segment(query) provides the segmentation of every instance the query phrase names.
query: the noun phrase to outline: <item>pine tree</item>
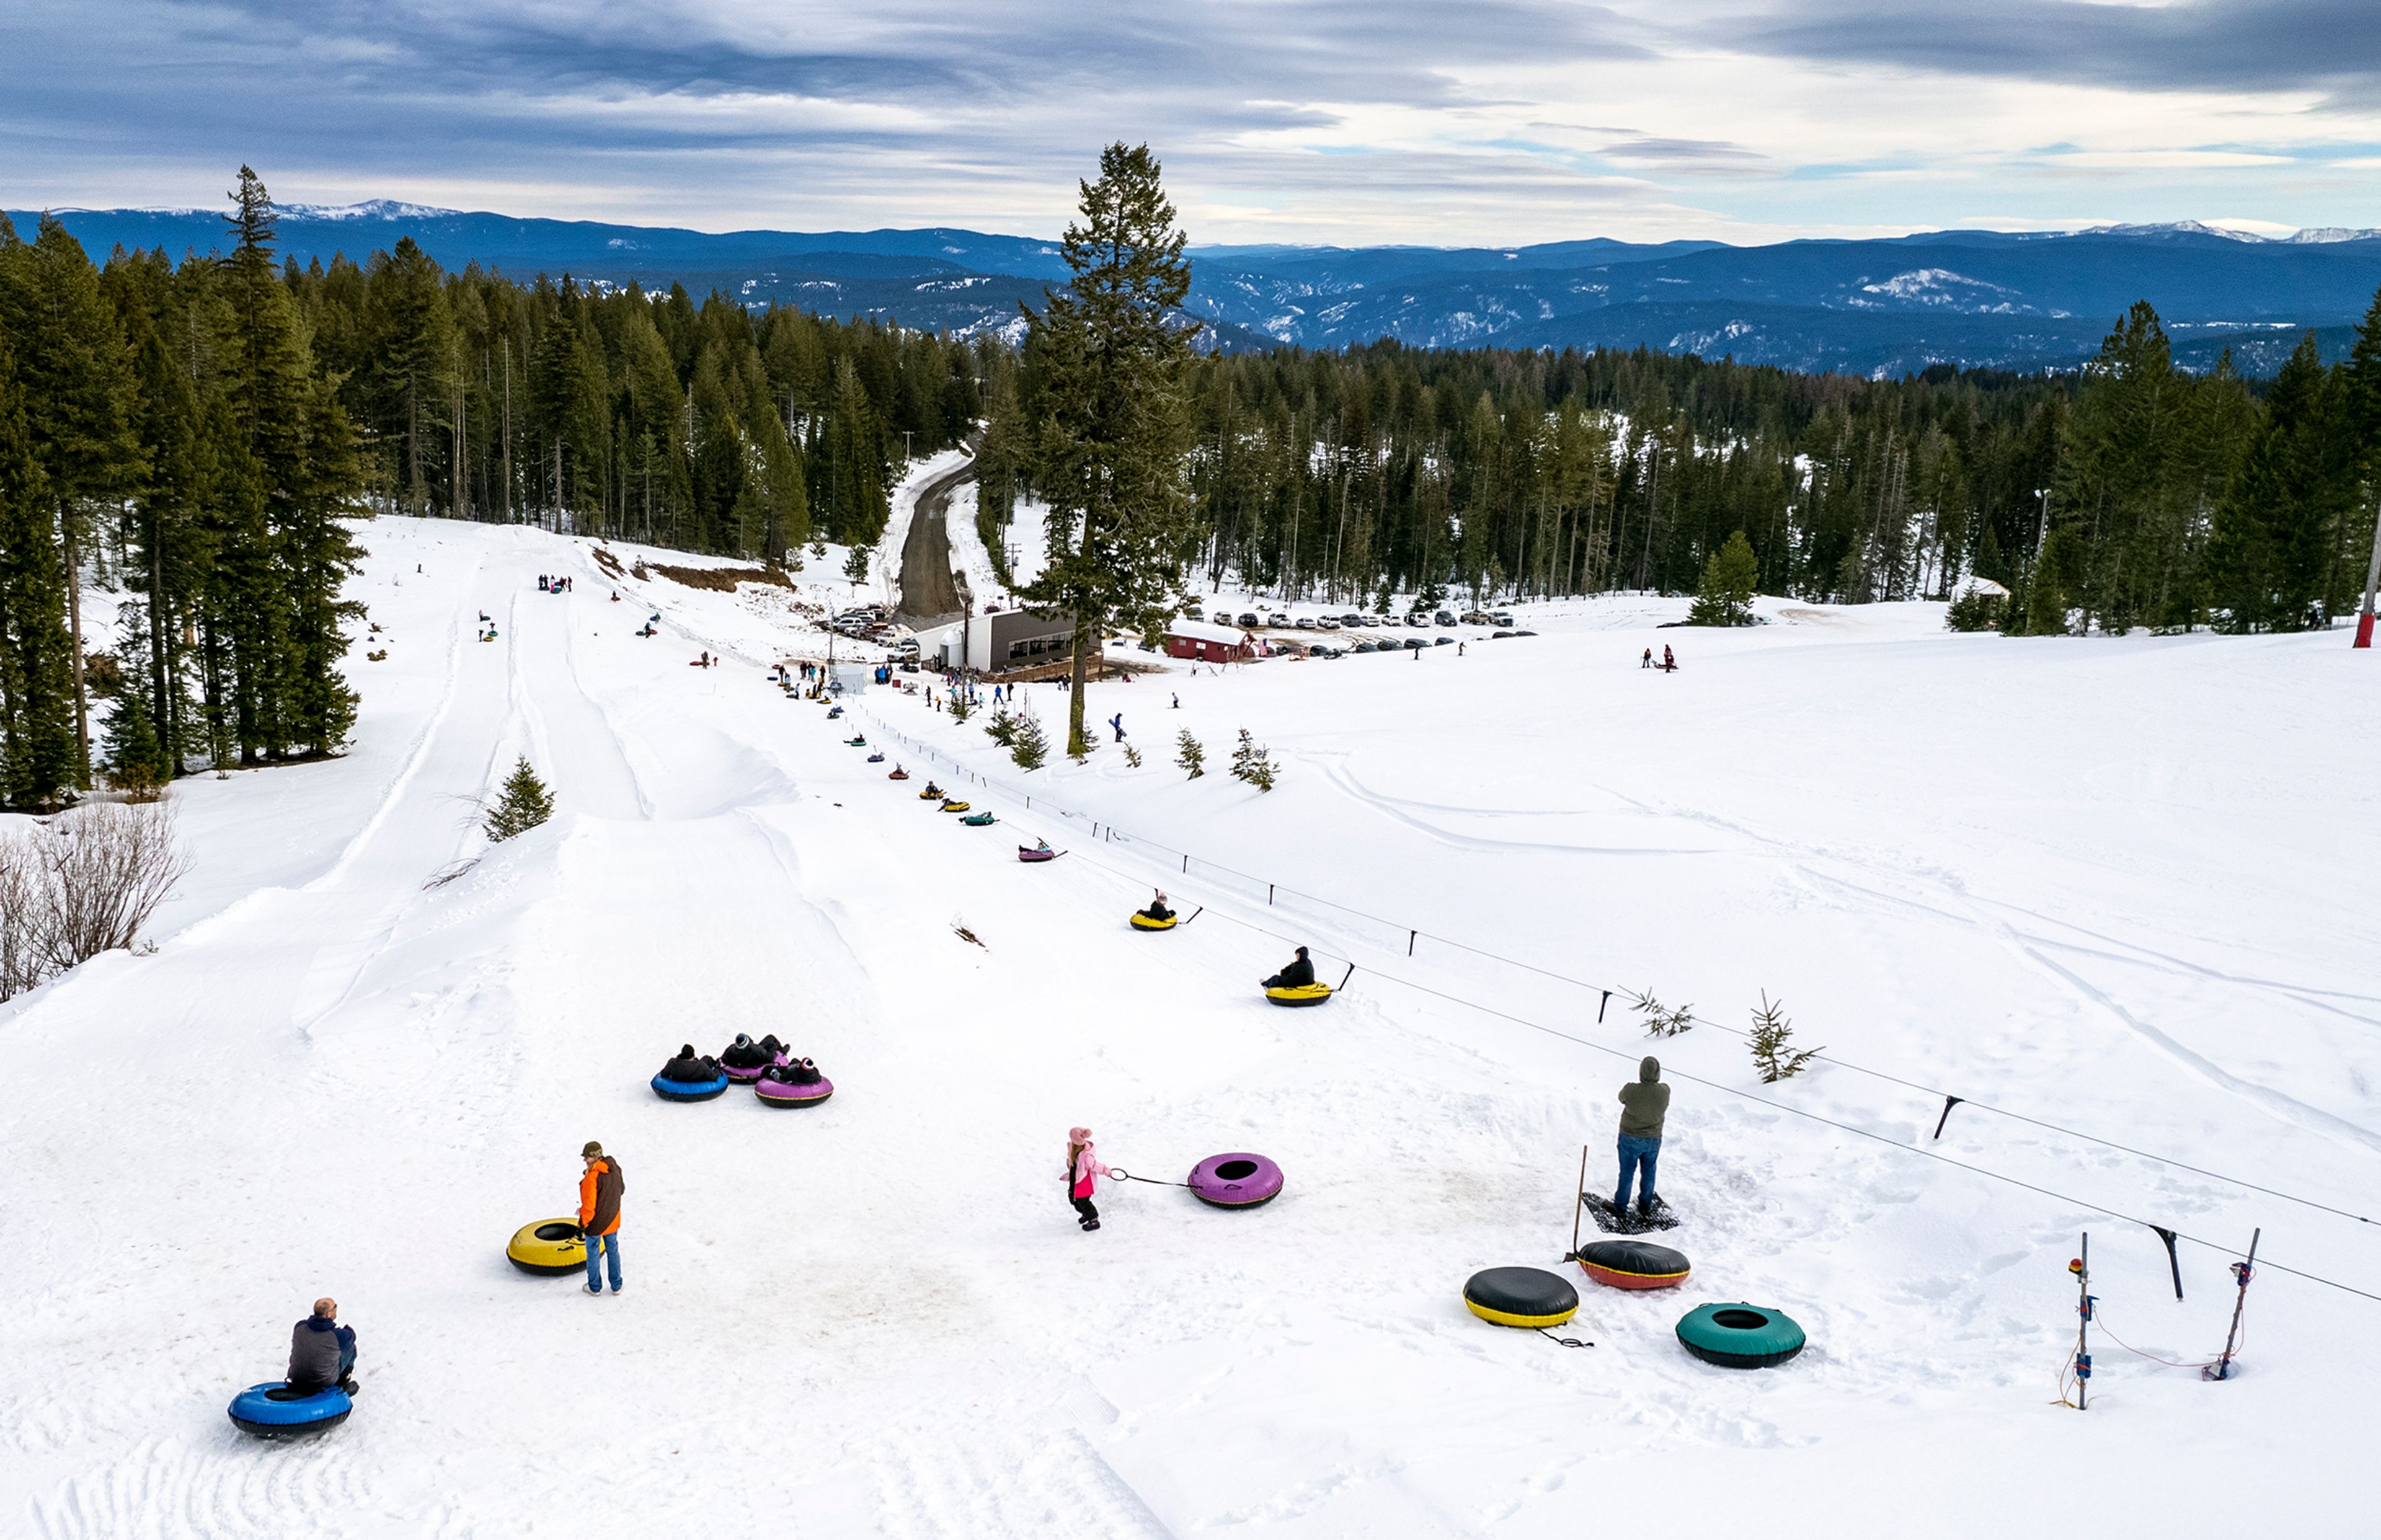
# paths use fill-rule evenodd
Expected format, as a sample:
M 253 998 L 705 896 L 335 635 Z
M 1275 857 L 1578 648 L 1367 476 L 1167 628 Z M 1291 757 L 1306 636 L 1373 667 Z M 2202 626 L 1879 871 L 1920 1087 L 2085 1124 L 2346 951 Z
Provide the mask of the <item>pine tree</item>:
M 952 694 L 949 705 L 949 713 L 955 722 L 963 724 L 976 712 L 976 706 L 967 689 L 963 686 Z
M 73 642 L 65 624 L 66 581 L 53 520 L 55 502 L 34 449 L 7 325 L 0 322 L 0 806 L 52 808 L 69 801 L 81 781 L 74 711 Z
M 1793 1029 L 1782 1010 L 1782 1001 L 1771 1003 L 1764 992 L 1761 1008 L 1752 1013 L 1752 1029 L 1750 1041 L 1752 1059 L 1764 1083 L 1773 1083 L 1799 1073 L 1823 1049 L 1797 1050 L 1789 1046 Z
M 1230 772 L 1232 776 L 1268 793 L 1275 786 L 1277 772 L 1268 748 L 1261 748 L 1254 744 L 1249 730 L 1243 727 L 1239 732 Z
M 1644 1022 L 1649 1036 L 1666 1038 L 1678 1036 L 1692 1029 L 1694 1022 L 1691 1005 L 1672 1009 L 1664 1006 L 1650 990 L 1632 992 L 1629 1002 L 1630 1008 L 1637 1011 Z
M 1687 617 L 1691 625 L 1738 627 L 1752 623 L 1751 605 L 1760 583 L 1759 563 L 1743 530 L 1733 532 L 1720 550 L 1714 553 L 1706 562 L 1696 598 Z
M 525 757 L 521 757 L 503 786 L 496 806 L 489 812 L 482 826 L 490 842 L 503 842 L 547 821 L 554 812 L 553 797 Z
M 1203 776 L 1203 747 L 1187 729 L 1180 729 L 1178 735 L 1178 765 L 1188 772 L 1188 778 L 1199 778 Z
M 90 729 L 88 703 L 80 658 L 81 573 L 89 544 L 85 527 L 97 503 L 120 495 L 138 478 L 141 455 L 126 411 L 131 389 L 121 335 L 101 292 L 98 275 L 80 246 L 55 218 L 43 215 L 35 243 L 0 242 L 0 312 L 13 330 L 26 419 L 54 506 L 65 578 L 67 629 L 77 642 L 69 666 L 78 748 L 77 786 L 88 784 Z
M 996 703 L 993 709 L 985 729 L 987 736 L 994 743 L 1005 747 L 1013 745 L 1017 735 L 1018 718 L 1004 703 Z
M 2274 382 L 2240 478 L 2217 509 L 2206 556 L 2212 599 L 2231 629 L 2298 630 L 2325 618 L 2337 604 L 2339 528 L 2354 505 L 2357 488 L 2349 381 L 2323 365 L 2314 333 L 2306 334 Z
M 375 255 L 370 271 L 368 333 L 380 409 L 378 418 L 393 439 L 401 444 L 398 481 L 400 507 L 411 514 L 426 513 L 443 480 L 432 460 L 433 442 L 454 363 L 455 330 L 437 265 L 409 236 L 400 238 L 392 251 Z
M 1142 754 L 1136 746 L 1129 742 L 1123 746 L 1123 756 L 1129 767 L 1139 768 L 1143 763 Z
M 152 800 L 171 775 L 168 758 L 148 708 L 142 690 L 128 689 L 119 695 L 108 724 L 107 770 L 114 785 L 133 794 L 135 801 Z
M 871 549 L 868 545 L 856 544 L 849 548 L 844 568 L 844 576 L 856 584 L 867 580 L 870 569 Z
M 1191 276 L 1183 237 L 1161 186 L 1159 164 L 1146 148 L 1114 143 L 1102 152 L 1098 181 L 1081 184 L 1080 221 L 1068 226 L 1060 250 L 1071 275 L 1065 292 L 1049 294 L 1039 315 L 1028 309 L 1028 351 L 1040 367 L 1034 481 L 1047 500 L 1049 562 L 1022 596 L 1074 619 L 1068 751 L 1078 758 L 1091 750 L 1082 717 L 1093 652 L 1110 631 L 1148 632 L 1161 623 L 1178 581 L 1180 553 L 1190 525 L 1187 463 L 1194 432 L 1184 397 L 1195 324 L 1178 319 Z
M 1049 747 L 1043 728 L 1028 700 L 1017 715 L 1009 757 L 1020 768 L 1030 770 L 1041 768 L 1046 764 Z

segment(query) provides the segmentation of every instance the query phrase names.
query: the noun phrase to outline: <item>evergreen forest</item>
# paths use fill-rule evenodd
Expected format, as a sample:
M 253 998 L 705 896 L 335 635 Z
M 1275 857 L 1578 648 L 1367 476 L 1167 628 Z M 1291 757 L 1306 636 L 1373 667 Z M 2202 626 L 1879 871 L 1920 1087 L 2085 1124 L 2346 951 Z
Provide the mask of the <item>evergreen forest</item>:
M 97 777 L 150 785 L 194 768 L 280 763 L 339 752 L 357 709 L 340 664 L 362 615 L 340 592 L 359 556 L 356 518 L 379 512 L 511 522 L 791 564 L 817 542 L 873 543 L 906 462 L 966 441 L 975 446 L 986 532 L 1044 504 L 1081 504 L 1079 454 L 1052 425 L 1081 412 L 1056 327 L 964 338 L 708 297 L 441 268 L 414 245 L 304 267 L 275 257 L 270 194 L 242 168 L 221 256 L 117 251 L 95 263 L 54 220 L 27 235 L 0 221 L 0 805 L 57 807 Z M 1972 575 L 2010 590 L 1983 622 L 2030 634 L 2321 627 L 2353 609 L 2363 585 L 2381 476 L 2381 297 L 2345 363 L 2325 366 L 2310 336 L 2272 381 L 2180 370 L 2147 303 L 2117 319 L 2096 361 L 2077 373 L 2024 375 L 1945 367 L 1877 381 L 1639 351 L 1419 350 L 1386 342 L 1341 351 L 1196 352 L 1153 410 L 1189 451 L 1187 507 L 1166 523 L 1183 586 L 1208 592 L 1234 579 L 1276 595 L 1385 609 L 1399 596 L 1523 599 L 1622 590 L 1694 593 L 1719 556 L 1741 593 L 1744 536 L 1764 593 L 1846 604 L 1953 595 Z M 75 644 L 90 584 L 124 593 L 118 636 Z

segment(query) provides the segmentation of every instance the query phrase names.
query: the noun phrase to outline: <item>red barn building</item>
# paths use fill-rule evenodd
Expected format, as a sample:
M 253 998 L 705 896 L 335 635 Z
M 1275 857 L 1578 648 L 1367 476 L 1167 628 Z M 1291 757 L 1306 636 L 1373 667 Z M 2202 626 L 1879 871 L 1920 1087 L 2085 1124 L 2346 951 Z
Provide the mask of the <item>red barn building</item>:
M 1257 655 L 1255 646 L 1248 633 L 1185 617 L 1169 622 L 1165 650 L 1170 657 L 1219 664 L 1248 661 Z

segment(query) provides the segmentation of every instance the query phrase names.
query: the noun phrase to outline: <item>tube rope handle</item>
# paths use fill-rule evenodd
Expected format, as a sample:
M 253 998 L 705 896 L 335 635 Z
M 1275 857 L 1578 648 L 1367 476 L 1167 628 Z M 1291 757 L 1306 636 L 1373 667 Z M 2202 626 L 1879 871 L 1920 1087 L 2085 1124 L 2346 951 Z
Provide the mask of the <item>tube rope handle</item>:
M 1560 1337 L 1545 1327 L 1532 1328 L 1549 1339 L 1568 1348 L 1593 1348 L 1594 1343 L 1575 1338 Z

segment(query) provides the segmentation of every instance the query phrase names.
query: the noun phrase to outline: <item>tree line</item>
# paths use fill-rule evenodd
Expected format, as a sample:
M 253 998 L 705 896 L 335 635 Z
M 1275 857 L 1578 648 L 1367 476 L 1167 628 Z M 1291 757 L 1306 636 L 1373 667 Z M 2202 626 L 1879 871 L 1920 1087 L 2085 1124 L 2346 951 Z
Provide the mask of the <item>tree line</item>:
M 1972 575 L 2012 589 L 1999 623 L 2024 631 L 2296 628 L 2326 624 L 2359 599 L 2381 476 L 2381 296 L 2347 362 L 2326 368 L 2310 335 L 2271 383 L 2243 380 L 2226 361 L 2205 374 L 2179 370 L 2152 307 L 2136 304 L 2081 371 L 2034 374 L 1936 367 L 1912 377 L 1868 380 L 1649 351 L 1424 350 L 1388 341 L 1337 351 L 1203 355 L 1188 364 L 1179 388 L 1192 514 L 1175 554 L 1187 572 L 1212 588 L 1232 575 L 1279 596 L 1385 607 L 1394 593 L 1525 598 L 1628 590 L 1693 593 L 1711 560 L 1742 532 L 1767 592 L 1839 604 L 1950 596 Z M 1056 364 L 1038 326 L 988 374 L 980 509 L 993 526 L 1048 475 L 1039 455 Z

